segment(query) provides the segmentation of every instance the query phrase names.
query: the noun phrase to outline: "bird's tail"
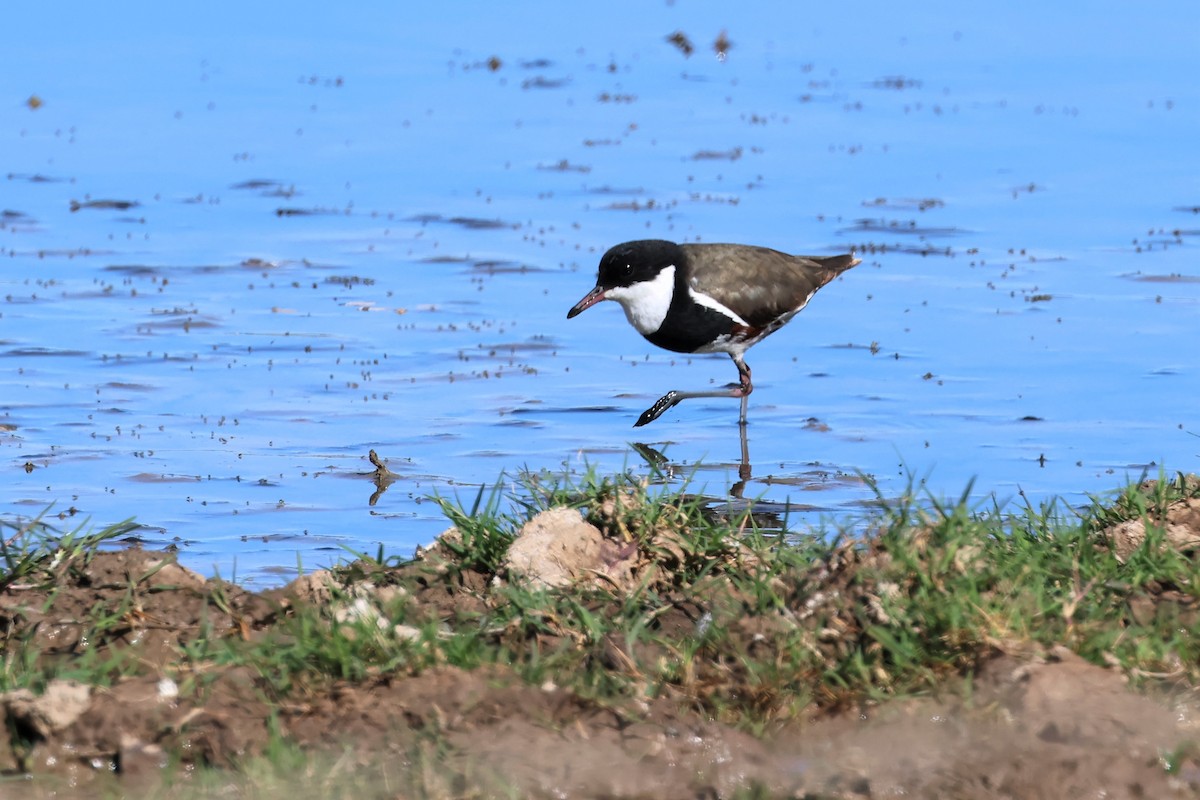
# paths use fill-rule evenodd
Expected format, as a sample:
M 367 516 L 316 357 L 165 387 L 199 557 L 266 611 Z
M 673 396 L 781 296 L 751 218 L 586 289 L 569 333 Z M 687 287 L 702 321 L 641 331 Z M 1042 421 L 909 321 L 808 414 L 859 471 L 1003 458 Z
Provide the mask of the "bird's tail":
M 860 259 L 851 254 L 843 254 L 834 256 L 818 257 L 809 257 L 824 269 L 820 286 L 824 286 L 842 273 L 861 263 Z
M 861 259 L 857 258 L 852 254 L 841 254 L 841 255 L 813 258 L 823 267 L 831 271 L 836 275 L 841 273 L 861 263 Z

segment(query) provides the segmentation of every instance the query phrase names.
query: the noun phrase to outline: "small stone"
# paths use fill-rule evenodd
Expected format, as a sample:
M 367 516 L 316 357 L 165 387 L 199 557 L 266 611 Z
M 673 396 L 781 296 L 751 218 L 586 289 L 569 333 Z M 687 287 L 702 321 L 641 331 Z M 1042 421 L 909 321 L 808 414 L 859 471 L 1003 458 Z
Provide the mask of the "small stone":
M 55 680 L 50 682 L 42 696 L 35 696 L 28 689 L 20 689 L 0 695 L 0 704 L 6 707 L 10 719 L 24 724 L 38 736 L 44 738 L 71 725 L 86 711 L 90 703 L 90 687 L 73 681 Z
M 600 553 L 603 536 L 598 528 L 583 520 L 578 511 L 572 508 L 560 507 L 541 512 L 524 525 L 518 536 L 510 546 L 504 562 L 504 571 L 510 579 L 516 579 L 534 587 L 563 587 L 584 579 L 605 567 Z

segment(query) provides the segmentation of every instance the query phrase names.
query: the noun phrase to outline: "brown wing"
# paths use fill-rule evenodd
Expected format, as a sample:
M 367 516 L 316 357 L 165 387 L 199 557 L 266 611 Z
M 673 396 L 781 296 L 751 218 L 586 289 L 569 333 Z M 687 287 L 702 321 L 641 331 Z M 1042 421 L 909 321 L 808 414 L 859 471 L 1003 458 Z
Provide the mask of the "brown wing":
M 861 262 L 851 254 L 825 257 L 790 255 L 764 247 L 728 244 L 683 245 L 692 266 L 691 286 L 695 290 L 707 294 L 743 318 L 752 326 L 761 327 L 802 306 L 813 293 L 843 272 Z

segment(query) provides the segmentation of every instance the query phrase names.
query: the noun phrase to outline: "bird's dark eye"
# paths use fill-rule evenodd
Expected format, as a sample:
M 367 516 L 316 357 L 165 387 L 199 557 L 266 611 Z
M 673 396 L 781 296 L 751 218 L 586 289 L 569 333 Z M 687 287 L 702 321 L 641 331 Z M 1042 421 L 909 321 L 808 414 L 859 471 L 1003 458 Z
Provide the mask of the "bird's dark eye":
M 624 264 L 621 269 L 621 274 L 623 277 L 627 277 L 631 276 L 633 272 L 633 268 L 631 264 Z

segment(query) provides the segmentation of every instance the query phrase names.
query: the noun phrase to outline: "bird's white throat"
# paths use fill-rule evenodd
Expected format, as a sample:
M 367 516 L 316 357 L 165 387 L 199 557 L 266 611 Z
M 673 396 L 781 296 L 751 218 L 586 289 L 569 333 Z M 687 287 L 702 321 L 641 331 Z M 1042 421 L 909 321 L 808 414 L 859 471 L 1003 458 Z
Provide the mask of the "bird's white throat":
M 674 291 L 676 270 L 676 266 L 667 266 L 651 280 L 638 282 L 628 287 L 615 287 L 605 292 L 606 299 L 615 300 L 621 304 L 631 325 L 641 334 L 649 335 L 659 330 L 668 312 Z

